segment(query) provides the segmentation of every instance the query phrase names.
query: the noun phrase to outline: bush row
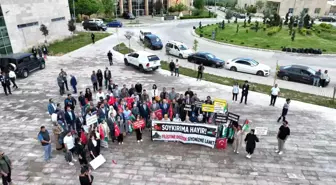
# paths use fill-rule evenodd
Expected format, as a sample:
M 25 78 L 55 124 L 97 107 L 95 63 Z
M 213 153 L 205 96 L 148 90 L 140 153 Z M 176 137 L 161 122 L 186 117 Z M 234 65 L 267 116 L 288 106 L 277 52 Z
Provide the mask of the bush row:
M 194 19 L 209 18 L 216 18 L 217 17 L 216 13 L 214 16 L 193 16 L 187 15 L 179 18 L 182 19 Z
M 283 46 L 282 51 L 287 52 L 299 53 L 310 54 L 322 54 L 322 50 L 321 49 L 305 48 L 288 48 L 284 47 Z
M 312 35 L 312 30 L 304 28 L 300 29 L 299 28 L 299 33 L 304 36 L 308 35 Z
M 267 31 L 267 35 L 270 36 L 274 35 L 280 31 L 282 29 L 279 27 L 272 27 Z

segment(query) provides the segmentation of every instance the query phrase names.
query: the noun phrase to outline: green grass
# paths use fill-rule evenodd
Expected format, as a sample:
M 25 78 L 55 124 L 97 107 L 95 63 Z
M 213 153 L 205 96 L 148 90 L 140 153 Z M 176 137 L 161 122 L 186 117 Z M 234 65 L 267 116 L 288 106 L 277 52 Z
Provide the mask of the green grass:
M 291 41 L 291 36 L 289 36 L 289 31 L 288 26 L 284 25 L 282 30 L 271 36 L 267 36 L 267 31 L 272 28 L 267 28 L 265 32 L 263 29 L 263 24 L 259 23 L 260 28 L 257 32 L 253 30 L 248 27 L 244 28 L 242 23 L 239 24 L 239 31 L 240 32 L 236 33 L 237 24 L 231 23 L 229 24 L 225 23 L 225 29 L 218 28 L 218 25 L 214 25 L 206 26 L 202 28 L 203 37 L 211 39 L 212 33 L 215 29 L 217 27 L 216 41 L 237 45 L 259 48 L 277 50 L 281 50 L 282 46 L 293 48 L 311 48 L 324 50 L 323 54 L 324 53 L 336 53 L 336 34 L 322 32 L 319 34 L 312 32 L 312 35 L 303 36 L 296 30 L 296 36 L 294 42 Z M 195 32 L 199 35 L 201 31 L 198 27 Z M 315 25 L 316 28 L 321 26 Z M 248 33 L 245 31 L 248 30 Z M 334 30 L 334 28 L 331 29 Z
M 332 98 L 305 93 L 300 92 L 292 90 L 282 88 L 280 97 L 288 98 L 299 101 L 312 104 L 328 107 L 332 108 L 336 108 L 336 102 L 333 102 Z M 211 74 L 205 73 L 203 75 L 203 80 L 220 84 L 225 85 L 231 86 L 236 82 L 240 83 L 238 84 L 243 84 L 244 82 L 243 80 L 239 80 L 231 78 L 223 77 Z M 268 85 L 259 84 L 255 83 L 250 83 L 251 90 L 257 92 L 269 95 L 272 87 Z M 196 78 L 197 74 L 198 73 L 194 70 L 188 68 L 182 67 L 180 67 L 179 70 L 180 74 L 187 76 Z M 169 70 L 169 65 L 166 61 L 161 61 L 161 68 L 165 70 Z
M 91 38 L 91 33 L 87 32 L 78 32 L 76 36 L 66 38 L 66 39 L 58 41 L 56 41 L 50 44 L 48 48 L 49 50 L 50 55 L 55 55 L 59 56 L 73 51 L 78 49 L 82 47 L 92 43 Z M 95 35 L 95 41 L 101 40 L 102 39 L 106 37 L 112 35 L 109 33 L 94 33 Z
M 113 47 L 113 51 L 114 50 L 122 54 L 127 54 L 135 51 L 132 49 L 131 49 L 124 44 L 126 43 L 120 43 Z

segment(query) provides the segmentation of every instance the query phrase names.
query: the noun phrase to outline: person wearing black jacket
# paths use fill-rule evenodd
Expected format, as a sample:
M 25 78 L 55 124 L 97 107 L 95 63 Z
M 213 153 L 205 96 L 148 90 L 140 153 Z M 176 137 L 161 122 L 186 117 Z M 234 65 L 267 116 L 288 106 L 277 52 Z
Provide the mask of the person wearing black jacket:
M 204 68 L 203 64 L 200 64 L 198 67 L 197 81 L 200 80 L 200 82 L 203 76 L 203 73 L 205 68 Z
M 9 75 L 4 73 L 3 71 L 0 76 L 0 80 L 3 87 L 5 93 L 7 97 L 8 93 L 10 94 L 12 94 L 11 91 L 10 84 L 11 86 Z M 7 91 L 8 89 L 8 92 Z
M 108 89 L 108 85 L 110 81 L 110 80 L 112 77 L 111 71 L 106 67 L 106 70 L 104 72 L 105 85 L 105 89 Z
M 92 44 L 96 43 L 95 42 L 95 37 L 94 33 L 91 33 Z
M 110 66 L 113 65 L 113 55 L 111 51 L 109 49 L 109 52 L 107 54 Z
M 142 90 L 142 86 L 138 81 L 136 85 L 135 84 L 135 89 L 137 93 L 137 94 L 141 94 Z
M 188 93 L 189 95 L 189 97 L 192 98 L 194 94 L 193 91 L 192 92 L 190 88 L 188 88 L 188 89 L 185 93 L 184 95 L 187 96 Z
M 135 89 L 133 84 L 131 84 L 131 87 L 128 91 L 129 96 L 133 96 L 131 95 L 135 94 Z
M 85 148 L 85 145 L 83 145 L 81 140 L 78 138 L 76 138 L 76 150 L 77 150 L 76 152 L 78 155 L 79 162 L 81 166 L 89 164 L 88 163 L 86 154 L 87 152 Z
M 171 75 L 172 77 L 175 70 L 175 64 L 173 60 L 171 60 L 170 64 L 169 62 L 170 73 L 171 71 Z
M 87 166 L 83 166 L 81 169 L 81 174 L 79 176 L 80 185 L 92 185 L 94 177 L 91 174 Z
M 260 142 L 259 141 L 258 137 L 254 134 L 255 132 L 255 130 L 253 129 L 251 129 L 250 133 L 247 134 L 245 140 L 244 140 L 246 144 L 246 152 L 248 153 L 246 157 L 249 158 L 251 158 L 251 156 L 253 153 L 256 146 L 256 142 Z
M 90 156 L 92 160 L 96 157 L 98 156 L 97 146 L 98 146 L 97 138 L 95 133 L 93 133 L 95 132 L 91 133 L 90 138 L 88 142 L 88 149 Z
M 242 87 L 242 92 L 240 104 L 241 103 L 243 102 L 243 98 L 245 97 L 245 104 L 247 104 L 247 99 L 248 95 L 249 87 L 248 81 L 246 80 Z
M 99 68 L 96 74 L 98 82 L 99 88 L 102 88 L 103 75 L 101 70 Z

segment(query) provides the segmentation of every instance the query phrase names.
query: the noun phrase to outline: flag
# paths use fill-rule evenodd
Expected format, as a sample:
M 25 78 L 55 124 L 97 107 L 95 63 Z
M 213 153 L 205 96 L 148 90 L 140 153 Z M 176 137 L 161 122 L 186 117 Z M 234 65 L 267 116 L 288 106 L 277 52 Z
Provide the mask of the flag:
M 155 115 L 158 120 L 162 120 L 163 116 L 162 115 L 162 111 L 163 110 L 159 109 L 153 113 L 155 114 Z
M 114 105 L 116 101 L 116 98 L 114 97 L 110 97 L 109 101 L 108 102 L 109 105 Z
M 144 128 L 145 127 L 145 123 L 144 119 L 141 119 L 141 120 L 133 122 L 133 128 L 135 129 Z
M 118 137 L 120 133 L 120 130 L 117 124 L 114 124 L 115 132 L 115 137 Z
M 172 104 L 170 104 L 168 112 L 170 120 L 174 119 L 173 118 L 173 113 Z

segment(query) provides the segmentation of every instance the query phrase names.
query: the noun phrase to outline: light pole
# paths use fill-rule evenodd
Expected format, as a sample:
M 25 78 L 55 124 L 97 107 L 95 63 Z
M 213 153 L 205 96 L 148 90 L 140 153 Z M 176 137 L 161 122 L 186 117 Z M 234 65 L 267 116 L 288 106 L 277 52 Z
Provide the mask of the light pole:
M 76 20 L 75 6 L 75 0 L 73 0 L 73 19 Z

